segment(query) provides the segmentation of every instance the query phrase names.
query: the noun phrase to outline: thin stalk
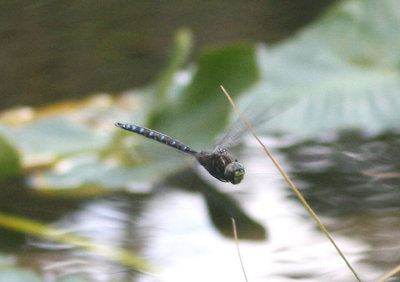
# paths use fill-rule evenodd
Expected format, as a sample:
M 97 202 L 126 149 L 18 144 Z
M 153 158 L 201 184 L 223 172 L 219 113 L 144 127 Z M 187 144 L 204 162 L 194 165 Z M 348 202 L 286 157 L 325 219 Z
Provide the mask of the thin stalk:
M 388 273 L 384 276 L 377 281 L 379 282 L 383 282 L 385 281 L 399 272 L 400 272 L 400 265 L 399 265 L 393 269 Z
M 238 255 L 240 262 L 241 266 L 245 281 L 248 282 L 248 280 L 244 266 L 241 255 L 239 247 L 237 232 L 236 223 L 234 218 L 231 218 L 232 222 L 233 229 L 233 233 L 235 241 L 238 254 Z
M 338 253 L 342 258 L 355 277 L 358 281 L 362 281 L 359 276 L 353 268 L 342 252 L 337 245 L 328 231 L 323 224 L 299 191 L 286 173 L 277 161 L 259 138 L 253 129 L 244 117 L 232 99 L 223 86 L 220 86 L 223 92 L 234 109 L 235 111 L 254 137 L 262 147 L 265 152 L 279 171 L 285 180 L 289 185 L 299 199 L 313 218 L 319 227 L 333 245 Z

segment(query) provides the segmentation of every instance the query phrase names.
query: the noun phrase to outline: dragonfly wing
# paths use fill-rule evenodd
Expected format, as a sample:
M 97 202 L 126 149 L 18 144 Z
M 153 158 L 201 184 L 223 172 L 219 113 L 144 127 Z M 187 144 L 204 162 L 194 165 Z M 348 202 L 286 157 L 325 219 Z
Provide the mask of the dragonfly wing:
M 236 145 L 242 141 L 246 132 L 246 127 L 239 124 L 236 126 L 231 126 L 223 135 L 219 137 L 215 145 L 214 149 L 221 148 L 228 148 Z M 236 122 L 233 124 L 236 125 Z
M 252 128 L 256 130 L 262 128 L 267 121 L 276 116 L 280 113 L 288 109 L 290 105 L 286 104 L 282 102 L 283 103 L 273 103 L 269 105 L 255 105 L 253 103 L 246 107 L 245 112 L 244 110 L 243 115 Z M 226 132 L 226 133 L 219 137 L 215 145 L 215 148 L 228 148 L 236 145 L 240 143 L 244 138 L 248 134 L 249 130 L 240 118 L 237 118 L 230 128 Z

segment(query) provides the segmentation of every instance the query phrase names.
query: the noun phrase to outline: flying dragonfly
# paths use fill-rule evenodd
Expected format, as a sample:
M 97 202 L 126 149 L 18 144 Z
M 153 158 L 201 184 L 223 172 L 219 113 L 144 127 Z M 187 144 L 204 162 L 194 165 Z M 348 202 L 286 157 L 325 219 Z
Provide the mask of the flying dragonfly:
M 245 170 L 243 165 L 235 159 L 227 149 L 231 145 L 237 142 L 234 141 L 233 135 L 239 135 L 238 132 L 228 131 L 217 143 L 212 151 L 196 151 L 179 141 L 160 132 L 140 126 L 116 122 L 115 126 L 128 131 L 133 132 L 171 147 L 195 157 L 198 162 L 202 166 L 215 178 L 223 182 L 229 182 L 233 184 L 239 184 L 242 180 L 245 174 Z

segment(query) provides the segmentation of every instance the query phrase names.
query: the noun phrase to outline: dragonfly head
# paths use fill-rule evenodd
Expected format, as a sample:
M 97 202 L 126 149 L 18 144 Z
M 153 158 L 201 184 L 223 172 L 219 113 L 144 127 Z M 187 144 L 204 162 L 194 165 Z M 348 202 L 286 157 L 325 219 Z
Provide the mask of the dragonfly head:
M 240 163 L 236 161 L 230 163 L 225 167 L 224 174 L 224 175 L 228 181 L 229 180 L 232 184 L 236 184 L 240 183 L 243 178 L 245 173 L 244 166 Z

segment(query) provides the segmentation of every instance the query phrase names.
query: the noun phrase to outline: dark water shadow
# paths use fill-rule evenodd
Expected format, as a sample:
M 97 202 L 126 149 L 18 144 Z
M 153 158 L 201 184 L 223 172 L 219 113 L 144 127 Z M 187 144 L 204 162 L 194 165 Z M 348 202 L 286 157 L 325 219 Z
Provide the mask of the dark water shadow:
M 209 216 L 215 228 L 224 236 L 228 238 L 234 238 L 231 218 L 235 218 L 237 229 L 239 240 L 265 240 L 267 237 L 267 231 L 264 226 L 253 219 L 243 210 L 238 201 L 228 194 L 220 192 L 217 188 L 204 181 L 201 177 L 191 169 L 187 169 L 179 174 L 180 175 L 168 178 L 165 183 L 169 186 L 177 187 L 180 189 L 190 192 L 196 192 L 202 195 L 206 203 Z M 229 184 L 224 185 L 231 185 L 233 190 L 235 189 L 233 185 Z
M 365 243 L 369 246 L 369 250 L 365 253 L 365 262 L 388 270 L 400 263 L 400 177 L 379 177 L 380 173 L 400 173 L 400 135 L 394 132 L 390 132 L 376 136 L 369 136 L 362 132 L 356 131 L 342 132 L 335 140 L 307 142 L 281 149 L 288 161 L 292 167 L 292 175 L 296 180 L 299 189 L 318 215 L 329 220 L 325 220 L 329 230 Z

